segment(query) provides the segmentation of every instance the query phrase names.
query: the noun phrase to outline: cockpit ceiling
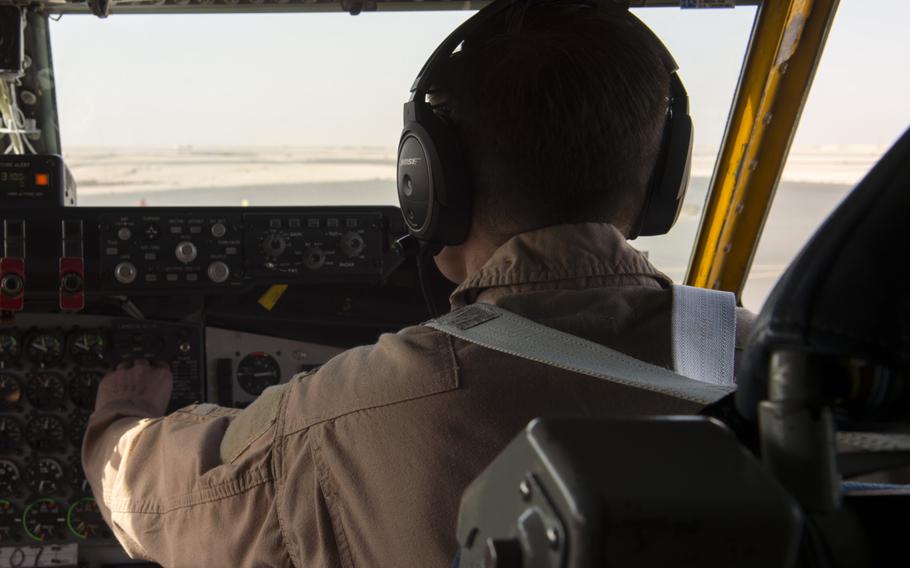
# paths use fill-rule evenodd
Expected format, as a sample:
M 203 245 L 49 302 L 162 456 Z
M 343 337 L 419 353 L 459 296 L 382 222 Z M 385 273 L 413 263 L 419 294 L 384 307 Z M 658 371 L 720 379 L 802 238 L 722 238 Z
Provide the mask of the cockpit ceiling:
M 111 0 L 110 13 L 199 13 L 262 12 L 348 12 L 353 14 L 372 11 L 460 10 L 478 9 L 488 4 L 490 0 Z M 737 5 L 756 5 L 761 0 L 632 0 L 628 3 L 634 7 L 722 8 Z M 0 0 L 0 4 L 17 4 L 25 6 L 43 5 L 46 11 L 53 14 L 68 13 L 91 13 L 87 0 L 27 0 L 11 2 Z M 95 4 L 106 4 L 108 0 L 90 0 Z

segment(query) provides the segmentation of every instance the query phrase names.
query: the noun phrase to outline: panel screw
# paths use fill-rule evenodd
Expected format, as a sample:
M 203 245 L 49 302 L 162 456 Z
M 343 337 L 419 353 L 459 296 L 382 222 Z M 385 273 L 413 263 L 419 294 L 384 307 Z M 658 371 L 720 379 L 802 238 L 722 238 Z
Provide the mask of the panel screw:
M 546 537 L 549 544 L 552 549 L 558 549 L 560 541 L 558 529 L 552 527 L 547 529 L 546 533 Z
M 531 487 L 526 480 L 522 480 L 519 485 L 519 490 L 522 497 L 525 501 L 530 501 L 532 492 Z

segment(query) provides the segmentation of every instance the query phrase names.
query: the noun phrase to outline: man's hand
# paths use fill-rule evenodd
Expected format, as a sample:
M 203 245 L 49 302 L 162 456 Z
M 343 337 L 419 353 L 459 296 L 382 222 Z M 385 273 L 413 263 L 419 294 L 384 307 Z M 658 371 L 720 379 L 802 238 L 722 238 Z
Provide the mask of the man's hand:
M 96 410 L 110 403 L 123 400 L 131 401 L 154 412 L 156 416 L 164 416 L 170 399 L 173 386 L 173 376 L 169 368 L 163 364 L 152 364 L 142 359 L 134 361 L 131 365 L 128 361 L 120 363 L 115 371 L 108 373 L 102 380 L 98 388 L 95 407 Z

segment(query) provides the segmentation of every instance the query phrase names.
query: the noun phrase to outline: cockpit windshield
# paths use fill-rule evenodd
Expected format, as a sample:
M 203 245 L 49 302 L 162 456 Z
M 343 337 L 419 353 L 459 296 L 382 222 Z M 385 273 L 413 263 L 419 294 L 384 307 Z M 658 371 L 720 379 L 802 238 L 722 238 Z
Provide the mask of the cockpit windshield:
M 433 48 L 472 11 L 338 14 L 176 15 L 114 16 L 105 20 L 67 14 L 51 27 L 62 141 L 65 157 L 78 182 L 78 205 L 157 206 L 398 204 L 395 187 L 395 154 L 401 126 L 401 108 L 415 75 Z M 739 7 L 733 10 L 639 9 L 635 13 L 658 33 L 677 59 L 690 96 L 696 130 L 693 175 L 682 216 L 669 236 L 635 241 L 659 268 L 678 281 L 683 279 L 755 15 L 755 7 Z

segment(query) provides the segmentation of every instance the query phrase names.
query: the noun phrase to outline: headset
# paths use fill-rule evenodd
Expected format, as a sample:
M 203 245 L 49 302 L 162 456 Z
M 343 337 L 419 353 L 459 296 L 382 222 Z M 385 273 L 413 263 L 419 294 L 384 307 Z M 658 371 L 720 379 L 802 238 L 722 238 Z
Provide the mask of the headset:
M 400 207 L 410 234 L 423 244 L 437 247 L 460 244 L 466 239 L 471 225 L 473 189 L 467 175 L 467 166 L 458 137 L 448 114 L 428 102 L 427 95 L 440 68 L 447 62 L 466 39 L 508 9 L 530 4 L 559 3 L 555 0 L 496 0 L 466 21 L 449 35 L 429 57 L 411 87 L 409 100 L 404 104 L 404 124 L 398 149 L 397 184 Z M 670 78 L 670 91 L 666 122 L 660 150 L 639 218 L 632 228 L 629 238 L 667 234 L 678 217 L 688 184 L 692 149 L 693 126 L 689 111 L 688 95 L 677 73 L 678 66 L 670 53 L 653 32 L 636 18 L 630 15 L 654 40 L 662 49 L 662 58 Z M 628 7 L 619 5 L 613 0 L 567 0 L 567 4 L 593 8 L 610 8 L 628 13 Z

